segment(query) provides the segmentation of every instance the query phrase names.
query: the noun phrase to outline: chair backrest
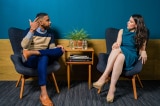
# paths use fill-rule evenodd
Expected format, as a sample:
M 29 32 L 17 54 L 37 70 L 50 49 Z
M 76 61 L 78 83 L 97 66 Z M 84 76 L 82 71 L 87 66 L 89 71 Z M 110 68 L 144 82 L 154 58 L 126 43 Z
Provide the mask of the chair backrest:
M 115 41 L 116 42 L 118 34 L 118 33 L 120 29 L 114 28 L 107 28 L 106 31 L 106 41 L 107 53 L 110 53 L 112 49 L 112 45 Z M 147 39 L 147 45 L 149 40 L 150 34 L 150 32 L 148 28 L 147 30 L 147 36 L 148 34 Z
M 117 40 L 117 36 L 119 31 L 119 29 L 115 28 L 107 28 L 106 31 L 106 41 L 107 53 L 110 53 L 112 49 L 112 44 Z
M 22 29 L 17 28 L 13 27 L 12 27 L 10 28 L 9 28 L 8 32 L 10 41 L 11 43 L 12 49 L 14 53 L 15 54 L 20 55 L 21 53 L 22 47 L 21 46 L 21 42 L 23 38 L 23 36 L 24 30 Z

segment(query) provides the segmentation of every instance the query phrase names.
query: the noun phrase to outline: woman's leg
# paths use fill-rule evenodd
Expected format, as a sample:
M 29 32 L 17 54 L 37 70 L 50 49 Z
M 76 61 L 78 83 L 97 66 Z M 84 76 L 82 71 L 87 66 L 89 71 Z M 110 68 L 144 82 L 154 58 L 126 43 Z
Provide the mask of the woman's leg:
M 121 49 L 116 49 L 112 50 L 109 56 L 106 68 L 104 72 L 100 78 L 98 79 L 97 83 L 101 83 L 101 84 L 105 82 L 105 81 L 108 77 L 109 76 L 111 71 L 112 71 L 114 63 L 117 57 L 121 52 Z
M 121 53 L 119 54 L 118 55 L 114 63 L 111 77 L 111 81 L 108 94 L 107 97 L 107 101 L 110 102 L 111 101 L 112 102 L 114 98 L 114 93 L 116 89 L 116 84 L 122 72 L 124 62 L 125 58 L 125 56 Z

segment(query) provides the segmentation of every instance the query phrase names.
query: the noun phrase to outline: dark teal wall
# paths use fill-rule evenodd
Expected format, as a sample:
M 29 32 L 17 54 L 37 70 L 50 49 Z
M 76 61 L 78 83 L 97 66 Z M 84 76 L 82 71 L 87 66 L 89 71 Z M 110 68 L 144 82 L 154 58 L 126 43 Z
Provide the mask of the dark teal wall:
M 8 34 L 7 32 L 8 28 L 12 26 L 21 28 L 25 28 L 29 27 L 28 19 L 34 20 L 35 15 L 39 12 L 47 12 L 49 15 L 51 19 L 52 23 L 52 27 L 56 29 L 59 32 L 60 36 L 59 38 L 64 38 L 68 32 L 74 29 L 75 28 L 84 28 L 90 35 L 91 33 L 90 38 L 96 39 L 98 38 L 99 39 L 104 38 L 105 29 L 108 27 L 112 27 L 121 28 L 125 27 L 127 22 L 129 18 L 133 13 L 137 13 L 141 14 L 144 18 L 146 23 L 146 25 L 150 30 L 150 38 L 155 39 L 159 39 L 160 37 L 159 25 L 160 15 L 159 11 L 160 9 L 160 1 L 158 0 L 0 0 L 0 21 L 1 25 L 0 32 L 0 38 L 3 39 L 8 38 Z

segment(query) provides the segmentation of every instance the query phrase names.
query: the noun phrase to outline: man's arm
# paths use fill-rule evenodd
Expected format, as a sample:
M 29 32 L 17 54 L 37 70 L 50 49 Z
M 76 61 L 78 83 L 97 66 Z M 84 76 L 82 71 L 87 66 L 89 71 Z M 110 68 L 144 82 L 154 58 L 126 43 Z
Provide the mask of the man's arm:
M 27 29 L 25 33 L 26 33 L 26 34 L 22 41 L 21 40 L 21 45 L 23 49 L 28 49 L 32 41 L 32 40 L 34 33 L 39 26 L 38 18 L 39 20 L 38 16 L 33 22 L 29 19 L 30 29 Z

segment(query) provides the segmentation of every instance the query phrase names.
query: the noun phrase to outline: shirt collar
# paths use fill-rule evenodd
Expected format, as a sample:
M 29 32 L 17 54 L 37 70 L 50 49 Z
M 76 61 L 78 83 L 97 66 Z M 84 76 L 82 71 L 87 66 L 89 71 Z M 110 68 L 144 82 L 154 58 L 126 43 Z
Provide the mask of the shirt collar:
M 40 27 L 38 27 L 36 31 L 39 33 L 44 34 L 48 31 L 46 30 L 42 31 Z

